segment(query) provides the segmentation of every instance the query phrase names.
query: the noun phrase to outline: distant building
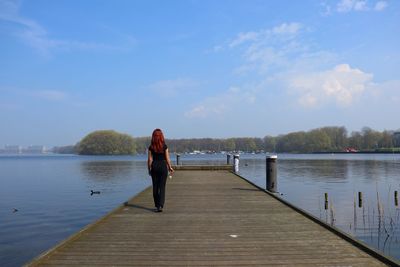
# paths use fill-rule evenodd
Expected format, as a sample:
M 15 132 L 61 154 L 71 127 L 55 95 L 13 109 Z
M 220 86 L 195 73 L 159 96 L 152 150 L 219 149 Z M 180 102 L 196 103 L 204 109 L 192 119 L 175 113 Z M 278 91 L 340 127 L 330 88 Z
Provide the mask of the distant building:
M 400 132 L 394 132 L 393 134 L 393 138 L 394 146 L 396 147 L 400 147 Z
M 22 153 L 22 147 L 18 145 L 6 145 L 4 148 L 3 153 L 10 154 L 18 154 Z
M 46 152 L 46 147 L 41 145 L 31 145 L 33 146 L 28 146 L 25 150 L 24 152 L 26 153 L 33 154 L 42 154 Z

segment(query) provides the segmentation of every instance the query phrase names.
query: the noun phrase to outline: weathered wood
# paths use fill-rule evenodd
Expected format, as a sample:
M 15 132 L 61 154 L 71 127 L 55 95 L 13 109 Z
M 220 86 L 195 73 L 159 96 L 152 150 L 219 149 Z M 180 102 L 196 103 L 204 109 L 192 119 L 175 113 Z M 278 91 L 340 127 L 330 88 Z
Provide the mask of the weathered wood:
M 172 167 L 174 168 L 174 170 L 213 170 L 232 170 L 232 166 L 230 165 L 176 165 Z
M 166 201 L 163 213 L 154 213 L 151 188 L 144 191 L 96 223 L 88 227 L 59 246 L 32 262 L 29 266 L 180 266 L 363 266 L 384 266 L 384 264 L 318 224 L 228 171 L 215 170 L 209 171 L 182 170 L 176 172 L 171 180 L 168 180 Z

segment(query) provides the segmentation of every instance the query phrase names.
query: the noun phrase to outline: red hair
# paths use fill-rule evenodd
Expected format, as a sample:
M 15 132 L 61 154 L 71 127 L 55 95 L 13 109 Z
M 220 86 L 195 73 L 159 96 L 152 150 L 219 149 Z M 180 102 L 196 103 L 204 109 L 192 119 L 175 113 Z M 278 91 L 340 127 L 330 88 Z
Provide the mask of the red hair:
M 164 152 L 164 148 L 165 142 L 164 136 L 161 130 L 162 129 L 155 129 L 152 134 L 151 147 L 154 152 L 160 153 Z

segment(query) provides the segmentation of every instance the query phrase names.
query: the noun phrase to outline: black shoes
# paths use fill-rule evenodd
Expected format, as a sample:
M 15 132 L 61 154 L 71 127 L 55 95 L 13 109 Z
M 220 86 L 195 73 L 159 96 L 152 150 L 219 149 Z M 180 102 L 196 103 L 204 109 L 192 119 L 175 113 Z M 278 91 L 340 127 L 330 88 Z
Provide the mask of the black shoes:
M 162 212 L 163 210 L 163 208 L 161 207 L 157 207 L 156 213 L 157 212 Z

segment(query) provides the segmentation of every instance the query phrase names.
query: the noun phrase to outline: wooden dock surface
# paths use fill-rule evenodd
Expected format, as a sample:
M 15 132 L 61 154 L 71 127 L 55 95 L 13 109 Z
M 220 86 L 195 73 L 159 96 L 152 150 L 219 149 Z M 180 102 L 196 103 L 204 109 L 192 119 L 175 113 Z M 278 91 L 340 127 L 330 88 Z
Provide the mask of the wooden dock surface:
M 101 220 L 80 232 L 59 246 L 31 262 L 28 266 L 248 266 L 386 266 L 384 264 L 338 236 L 235 175 L 225 170 L 214 171 L 194 170 L 187 171 L 181 170 L 175 173 L 173 179 L 168 180 L 166 203 L 163 213 L 154 213 L 151 187 L 129 201 L 126 206 L 120 207 Z

